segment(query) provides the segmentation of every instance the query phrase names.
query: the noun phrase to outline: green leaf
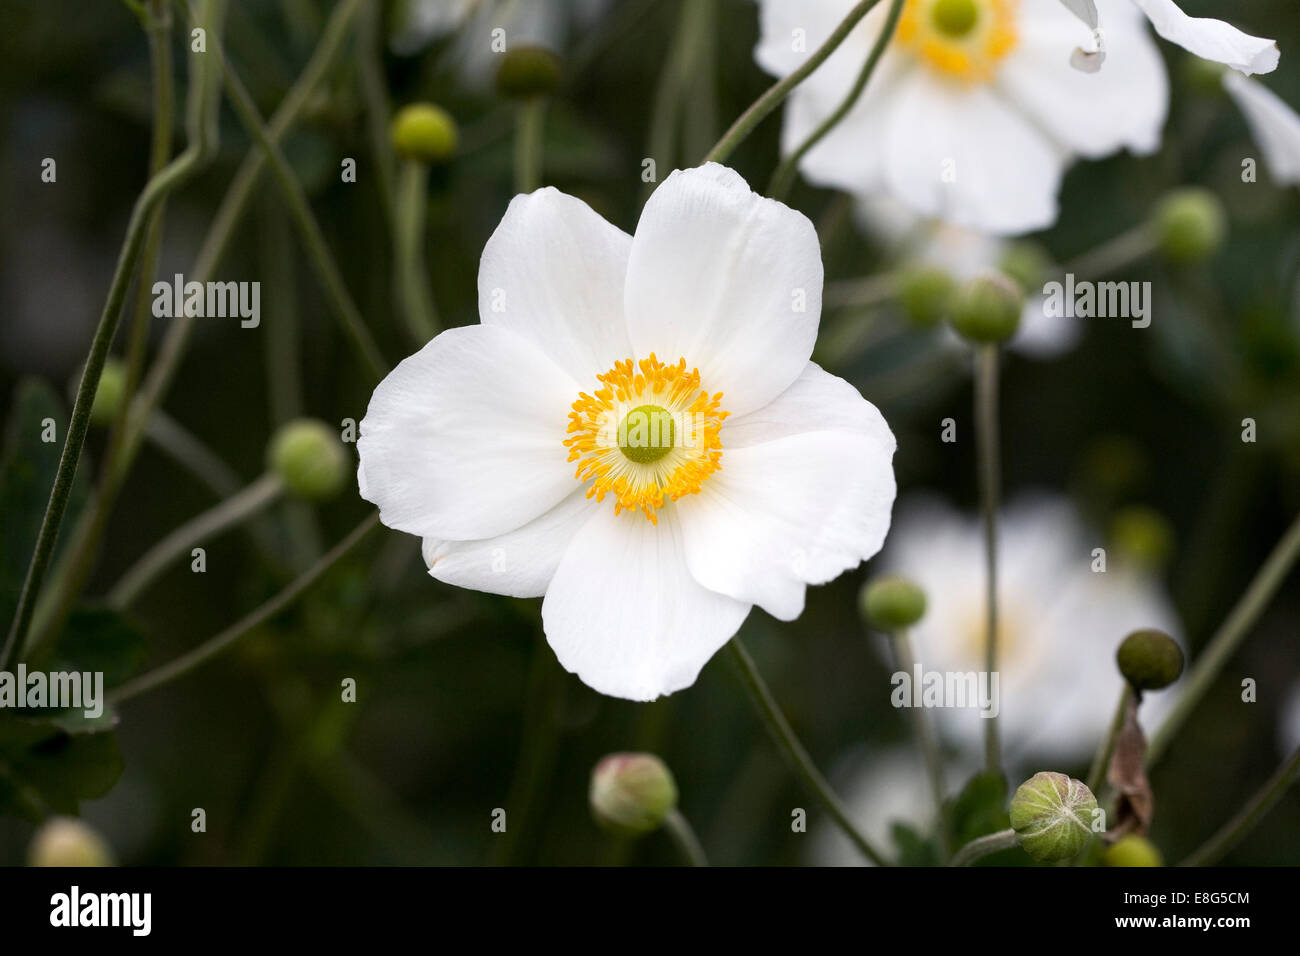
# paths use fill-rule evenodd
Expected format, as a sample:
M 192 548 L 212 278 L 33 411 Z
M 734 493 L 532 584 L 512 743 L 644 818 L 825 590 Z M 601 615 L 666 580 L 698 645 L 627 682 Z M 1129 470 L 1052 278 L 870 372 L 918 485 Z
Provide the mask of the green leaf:
M 74 609 L 59 641 L 51 671 L 103 672 L 105 688 L 118 686 L 135 674 L 143 663 L 147 652 L 146 640 L 142 633 L 118 612 L 106 606 L 83 605 Z
M 958 847 L 976 838 L 1008 828 L 1010 823 L 1007 807 L 1007 785 L 1004 777 L 997 773 L 980 772 L 971 778 L 953 802 L 951 815 L 953 835 Z
M 81 800 L 103 796 L 115 784 L 124 767 L 115 734 L 108 732 L 72 734 L 60 727 L 56 719 L 32 719 L 9 715 L 0 718 L 0 813 L 17 813 L 35 821 L 47 813 L 77 814 Z
M 891 832 L 894 843 L 899 848 L 898 865 L 906 867 L 926 867 L 939 865 L 940 857 L 938 849 L 933 840 L 919 834 L 907 824 L 896 822 L 892 825 Z

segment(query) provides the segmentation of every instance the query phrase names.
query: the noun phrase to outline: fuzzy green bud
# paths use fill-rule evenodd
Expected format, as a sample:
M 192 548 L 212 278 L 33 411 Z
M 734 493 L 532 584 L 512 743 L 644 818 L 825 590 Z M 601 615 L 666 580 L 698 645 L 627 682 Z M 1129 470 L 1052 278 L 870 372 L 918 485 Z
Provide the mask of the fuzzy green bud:
M 110 357 L 104 364 L 92 404 L 90 415 L 90 422 L 97 426 L 106 426 L 113 421 L 124 398 L 127 378 L 125 364 Z
M 273 437 L 268 454 L 270 468 L 281 480 L 289 492 L 300 497 L 315 500 L 328 499 L 340 492 L 348 480 L 351 470 L 348 455 L 337 434 L 323 422 L 310 419 L 299 419 L 283 426 Z
M 1161 853 L 1149 840 L 1135 834 L 1128 834 L 1109 847 L 1102 853 L 1101 860 L 1102 864 L 1109 867 L 1160 867 L 1164 865 Z
M 1087 786 L 1077 780 L 1057 772 L 1039 772 L 1017 788 L 1010 805 L 1010 822 L 1020 844 L 1032 858 L 1046 863 L 1072 858 L 1087 846 L 1092 836 L 1092 822 L 1098 806 L 1094 796 Z
M 616 753 L 604 757 L 593 770 L 589 790 L 589 801 L 592 812 L 598 823 L 612 830 L 629 835 L 647 833 L 659 828 L 669 813 L 676 808 L 678 793 L 674 778 L 667 766 L 657 756 L 647 753 Z
M 927 265 L 914 265 L 903 270 L 897 279 L 896 296 L 906 318 L 914 325 L 923 328 L 933 327 L 943 320 L 947 315 L 957 287 L 955 279 L 946 271 L 938 267 Z
M 521 46 L 510 49 L 501 56 L 501 63 L 496 76 L 496 88 L 502 95 L 512 99 L 526 99 L 539 96 L 549 96 L 558 88 L 561 77 L 561 63 L 559 57 L 549 49 L 539 46 Z
M 1129 506 L 1118 511 L 1112 521 L 1110 539 L 1120 553 L 1147 567 L 1160 567 L 1167 561 L 1173 549 L 1174 533 L 1171 524 L 1163 515 L 1151 508 L 1142 506 Z
M 1168 635 L 1161 631 L 1153 629 L 1143 629 L 1129 634 L 1120 645 L 1117 654 L 1117 661 L 1120 671 L 1127 681 L 1137 690 L 1159 690 L 1175 682 L 1181 674 L 1184 666 L 1184 656 L 1181 647 Z
M 1158 204 L 1151 221 L 1161 254 L 1170 262 L 1179 265 L 1189 265 L 1206 260 L 1217 251 L 1227 234 L 1227 218 L 1222 203 L 1216 195 L 1207 189 L 1192 187 L 1171 191 Z
M 114 865 L 113 854 L 108 845 L 96 831 L 79 819 L 70 817 L 53 817 L 43 824 L 33 837 L 28 849 L 28 861 L 30 866 L 45 867 L 106 867 Z
M 1016 282 L 1026 294 L 1036 290 L 1041 290 L 1044 280 L 1053 266 L 1051 260 L 1040 244 L 1026 240 L 1009 243 L 1003 253 L 999 265 L 1001 271 Z
M 1024 292 L 1014 280 L 1001 273 L 988 273 L 964 283 L 957 292 L 952 306 L 951 323 L 956 331 L 969 341 L 985 344 L 999 343 L 1010 339 L 1018 329 L 1024 304 Z
M 867 623 L 873 628 L 887 632 L 894 632 L 912 626 L 924 616 L 928 601 L 923 590 L 913 582 L 900 576 L 884 576 L 869 582 L 860 592 L 860 610 Z
M 436 105 L 425 103 L 417 103 L 401 108 L 393 118 L 390 129 L 391 140 L 395 151 L 399 157 L 430 165 L 447 161 L 455 154 L 459 140 L 457 125 L 449 113 Z

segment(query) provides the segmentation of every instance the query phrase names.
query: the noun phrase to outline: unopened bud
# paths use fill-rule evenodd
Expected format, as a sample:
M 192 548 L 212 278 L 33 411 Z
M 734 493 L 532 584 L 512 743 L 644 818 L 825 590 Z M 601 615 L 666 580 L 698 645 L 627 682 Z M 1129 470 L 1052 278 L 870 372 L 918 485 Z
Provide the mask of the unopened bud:
M 105 867 L 114 865 L 113 855 L 108 845 L 96 831 L 79 819 L 70 817 L 53 817 L 41 826 L 34 836 L 28 850 L 29 865 L 43 867 Z
M 497 89 L 504 96 L 514 99 L 526 99 L 539 96 L 549 96 L 558 88 L 561 76 L 561 65 L 558 56 L 550 50 L 540 46 L 518 46 L 501 55 L 502 60 L 496 78 Z
M 1167 260 L 1178 265 L 1194 264 L 1207 259 L 1217 251 L 1227 234 L 1227 220 L 1222 203 L 1216 195 L 1207 189 L 1192 187 L 1173 191 L 1163 198 L 1153 214 L 1152 225 L 1160 251 Z
M 1137 690 L 1159 690 L 1175 682 L 1181 674 L 1184 666 L 1184 656 L 1181 647 L 1166 633 L 1153 629 L 1144 629 L 1129 634 L 1120 645 L 1117 654 L 1117 662 L 1122 675 Z
M 599 823 L 613 830 L 627 834 L 647 833 L 659 828 L 670 811 L 675 809 L 678 795 L 675 781 L 668 767 L 656 755 L 645 753 L 617 753 L 606 756 L 594 768 L 590 782 L 589 801 L 594 816 Z
M 268 456 L 270 468 L 281 480 L 289 492 L 302 498 L 321 500 L 332 497 L 342 490 L 350 474 L 348 455 L 336 433 L 323 422 L 310 419 L 299 419 L 283 426 L 273 437 Z
M 880 631 L 892 632 L 904 629 L 915 624 L 924 616 L 928 601 L 923 590 L 913 582 L 900 576 L 883 576 L 866 584 L 860 593 L 860 610 L 868 625 Z
M 958 284 L 948 272 L 935 266 L 917 265 L 904 270 L 897 279 L 896 296 L 906 318 L 917 327 L 927 328 L 935 326 L 947 316 Z
M 90 414 L 90 422 L 97 426 L 106 426 L 113 421 L 124 398 L 126 386 L 126 369 L 123 362 L 109 357 L 104 364 L 94 397 Z
M 1024 292 L 1016 282 L 1003 274 L 994 272 L 983 275 L 967 282 L 958 290 L 952 306 L 951 323 L 957 332 L 970 341 L 983 344 L 999 343 L 1010 339 L 1018 329 L 1024 305 Z
M 1162 856 L 1157 848 L 1146 838 L 1133 834 L 1128 834 L 1102 852 L 1101 861 L 1107 867 L 1160 867 L 1164 865 Z
M 1021 785 L 1014 794 L 1010 806 L 1010 822 L 1020 844 L 1032 858 L 1045 862 L 1060 861 L 1074 856 L 1086 847 L 1092 836 L 1091 822 L 1098 807 L 1094 796 L 1087 786 L 1077 780 L 1057 772 L 1039 772 Z
M 445 161 L 453 156 L 457 149 L 459 137 L 456 123 L 449 113 L 436 105 L 424 102 L 407 106 L 398 111 L 392 122 L 390 133 L 393 146 L 399 157 L 431 165 Z

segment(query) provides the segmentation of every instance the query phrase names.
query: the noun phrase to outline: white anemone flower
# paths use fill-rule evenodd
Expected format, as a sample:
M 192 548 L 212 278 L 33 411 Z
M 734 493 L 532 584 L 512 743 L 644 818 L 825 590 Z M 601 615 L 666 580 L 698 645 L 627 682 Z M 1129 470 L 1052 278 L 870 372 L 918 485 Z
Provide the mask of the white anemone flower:
M 1245 116 L 1254 138 L 1262 150 L 1265 164 L 1274 181 L 1281 185 L 1300 185 L 1300 115 L 1275 93 L 1259 82 L 1235 72 L 1225 72 L 1223 79 L 1224 87 Z
M 1276 41 L 1247 34 L 1218 19 L 1190 17 L 1172 0 L 1131 0 L 1145 14 L 1161 37 L 1202 58 L 1224 64 L 1246 75 L 1271 72 L 1279 65 L 1280 53 Z M 1098 31 L 1099 23 L 1106 23 L 1108 15 L 1102 0 L 1061 0 L 1093 30 Z
M 1032 754 L 1082 760 L 1094 750 L 1111 721 L 1122 685 L 1114 657 L 1121 640 L 1133 630 L 1158 627 L 1181 641 L 1179 621 L 1163 588 L 1151 573 L 1125 563 L 1117 553 L 1108 553 L 1105 572 L 1094 571 L 1093 549 L 1105 543 L 1090 535 L 1065 499 L 1036 495 L 1011 503 L 1000 516 L 998 560 L 999 638 L 999 727 L 1009 759 L 1019 763 Z M 881 562 L 884 569 L 910 578 L 925 590 L 928 603 L 925 617 L 911 631 L 918 663 L 925 672 L 963 673 L 983 671 L 985 578 L 982 523 L 929 499 L 902 506 Z M 931 709 L 940 729 L 953 742 L 972 752 L 980 746 L 984 720 L 977 707 Z M 1166 690 L 1143 705 L 1143 723 L 1155 720 L 1173 695 Z
M 805 215 L 753 193 L 736 172 L 710 164 L 668 176 L 646 205 L 633 237 L 606 222 L 581 201 L 550 188 L 516 197 L 483 252 L 478 281 L 481 324 L 445 331 L 395 369 L 376 389 L 360 427 L 359 489 L 389 527 L 421 536 L 431 576 L 447 583 L 514 597 L 541 597 L 544 631 L 561 664 L 603 694 L 644 701 L 690 686 L 708 659 L 734 635 L 754 604 L 785 621 L 802 613 L 806 585 L 825 583 L 878 552 L 888 529 L 895 490 L 892 462 L 895 439 L 880 413 L 848 384 L 809 361 L 819 321 L 823 274 L 816 232 Z
M 1106 70 L 1087 75 L 1071 67 L 1060 51 L 1078 44 L 1079 23 L 1064 7 L 1044 0 L 907 0 L 897 33 L 853 109 L 801 159 L 800 169 L 811 182 L 865 197 L 888 194 L 918 214 L 1003 236 L 1050 227 L 1058 215 L 1057 197 L 1064 172 L 1076 157 L 1101 158 L 1125 148 L 1144 155 L 1157 149 L 1168 106 L 1168 81 L 1162 60 L 1141 16 L 1128 0 L 1099 0 L 1108 20 Z M 781 149 L 790 154 L 845 99 L 886 22 L 887 4 L 881 3 L 859 23 L 837 50 L 791 94 L 785 113 Z M 785 76 L 801 66 L 851 10 L 854 0 L 760 0 L 762 36 L 754 54 L 761 68 Z

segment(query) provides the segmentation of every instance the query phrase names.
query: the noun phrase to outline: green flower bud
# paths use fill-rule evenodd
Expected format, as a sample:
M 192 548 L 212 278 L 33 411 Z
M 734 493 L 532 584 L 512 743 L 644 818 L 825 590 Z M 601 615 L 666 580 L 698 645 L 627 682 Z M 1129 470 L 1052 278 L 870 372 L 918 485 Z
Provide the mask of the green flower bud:
M 1207 259 L 1214 254 L 1222 243 L 1227 233 L 1227 219 L 1222 203 L 1215 194 L 1203 188 L 1193 187 L 1173 191 L 1165 196 L 1157 206 L 1151 221 L 1161 254 L 1170 262 L 1180 265 L 1193 264 Z
M 399 157 L 431 165 L 445 161 L 452 157 L 456 151 L 459 139 L 457 125 L 449 113 L 436 105 L 425 103 L 419 103 L 405 106 L 394 116 L 390 130 L 392 144 Z
M 1003 253 L 999 266 L 1001 271 L 1016 282 L 1026 294 L 1041 289 L 1044 279 L 1052 268 L 1052 261 L 1040 244 L 1026 240 L 1021 240 L 1009 244 Z
M 1124 639 L 1117 652 L 1117 661 L 1120 671 L 1127 681 L 1137 690 L 1158 690 L 1175 682 L 1181 674 L 1184 666 L 1184 657 L 1182 649 L 1170 636 L 1159 630 L 1146 629 L 1133 632 Z
M 957 283 L 948 272 L 938 267 L 926 265 L 915 265 L 905 269 L 898 277 L 896 292 L 897 299 L 907 319 L 916 326 L 926 328 L 935 326 L 946 317 L 957 288 Z
M 1148 840 L 1135 834 L 1130 834 L 1123 837 L 1103 852 L 1101 858 L 1102 864 L 1109 867 L 1160 867 L 1164 865 L 1162 856 L 1157 848 Z
M 1072 858 L 1087 846 L 1092 836 L 1092 820 L 1098 804 L 1090 789 L 1078 780 L 1057 772 L 1039 772 L 1017 788 L 1010 805 L 1010 822 L 1020 844 L 1032 858 L 1046 863 Z
M 30 866 L 47 867 L 106 867 L 114 865 L 113 854 L 108 845 L 98 833 L 79 819 L 68 817 L 53 817 L 43 824 L 33 837 L 28 849 L 28 861 Z
M 91 423 L 97 426 L 106 426 L 112 422 L 124 397 L 126 385 L 126 369 L 123 363 L 110 357 L 105 362 L 92 404 L 90 418 Z
M 928 601 L 923 590 L 910 580 L 897 576 L 885 576 L 869 582 L 860 592 L 860 610 L 867 623 L 874 628 L 888 633 L 912 626 L 924 616 Z
M 322 422 L 310 419 L 299 419 L 283 426 L 273 437 L 269 451 L 269 466 L 291 493 L 307 499 L 322 500 L 332 497 L 342 490 L 351 472 L 349 457 L 337 435 L 331 428 Z
M 553 51 L 540 46 L 520 46 L 508 50 L 501 57 L 502 61 L 496 76 L 496 87 L 503 96 L 514 99 L 525 99 L 538 96 L 549 96 L 558 88 L 561 77 L 561 61 Z
M 1002 273 L 989 273 L 967 282 L 958 290 L 952 308 L 951 323 L 958 333 L 972 342 L 989 344 L 1003 342 L 1011 338 L 1018 329 L 1024 304 L 1024 293 L 1017 283 Z
M 598 823 L 615 831 L 630 835 L 646 833 L 659 828 L 668 814 L 676 807 L 678 795 L 674 779 L 669 769 L 657 756 L 647 753 L 616 753 L 604 757 L 593 770 L 589 792 L 591 810 Z
M 1111 540 L 1119 552 L 1148 567 L 1160 567 L 1167 561 L 1173 549 L 1174 533 L 1171 524 L 1163 515 L 1153 509 L 1142 506 L 1131 506 L 1120 510 L 1113 518 L 1111 528 Z

